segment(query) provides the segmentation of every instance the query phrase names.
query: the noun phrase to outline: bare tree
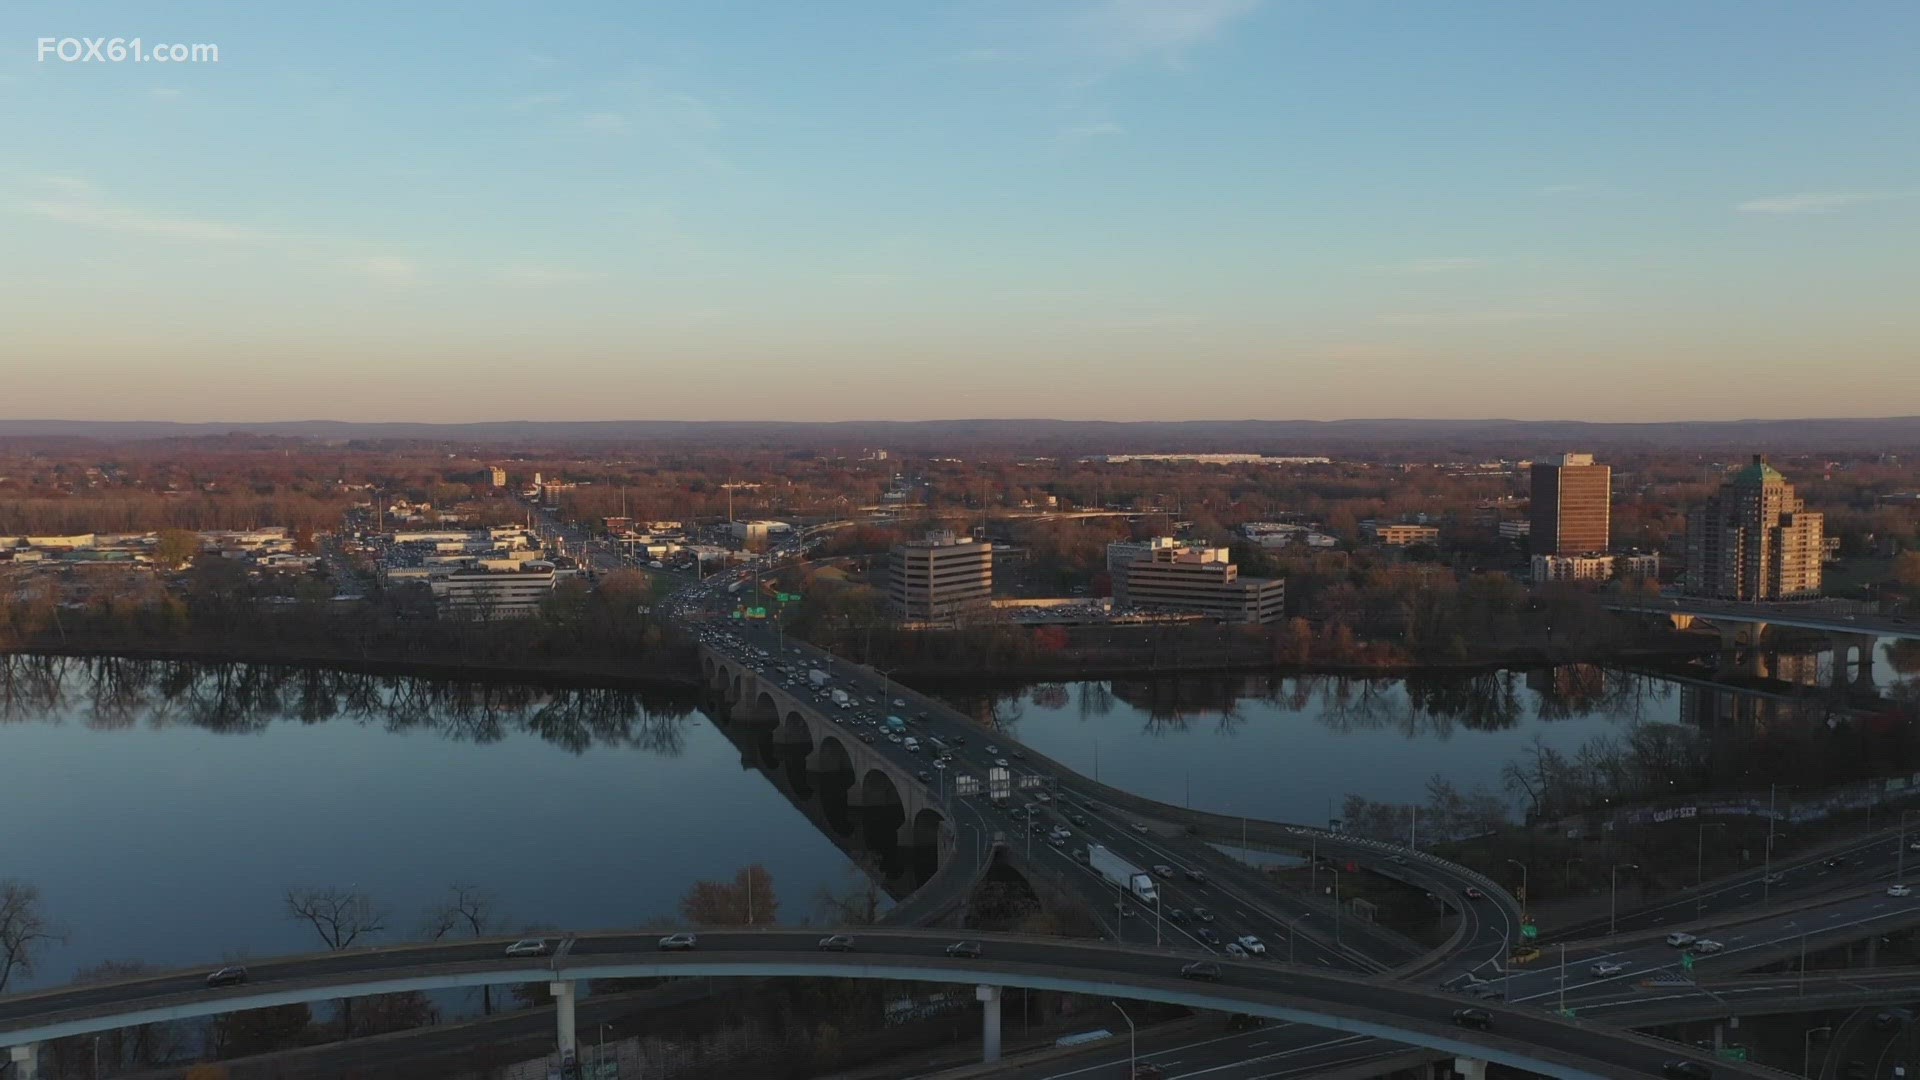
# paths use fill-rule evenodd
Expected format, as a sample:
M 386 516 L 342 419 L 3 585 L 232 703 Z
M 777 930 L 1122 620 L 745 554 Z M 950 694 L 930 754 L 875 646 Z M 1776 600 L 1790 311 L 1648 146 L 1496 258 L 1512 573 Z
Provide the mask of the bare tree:
M 30 977 L 35 973 L 38 955 L 48 946 L 66 941 L 65 933 L 46 920 L 40 906 L 40 893 L 37 886 L 10 880 L 0 881 L 0 992 L 4 992 L 15 972 Z
M 365 894 L 351 888 L 297 886 L 286 889 L 285 898 L 289 916 L 312 926 L 330 950 L 339 951 L 352 947 L 359 939 L 385 930 L 386 912 L 375 906 Z M 342 998 L 341 1003 L 341 1028 L 343 1039 L 352 1034 L 352 998 Z
M 386 912 L 374 905 L 366 895 L 355 890 L 335 887 L 288 887 L 285 896 L 289 916 L 295 920 L 310 923 L 330 950 L 338 951 L 352 947 L 360 938 L 385 930 Z
M 477 885 L 457 883 L 449 887 L 452 895 L 448 902 L 430 911 L 427 918 L 426 933 L 430 940 L 438 941 L 450 933 L 463 929 L 474 938 L 483 937 L 498 921 L 493 908 L 495 896 Z M 490 985 L 483 985 L 483 1015 L 491 1015 Z

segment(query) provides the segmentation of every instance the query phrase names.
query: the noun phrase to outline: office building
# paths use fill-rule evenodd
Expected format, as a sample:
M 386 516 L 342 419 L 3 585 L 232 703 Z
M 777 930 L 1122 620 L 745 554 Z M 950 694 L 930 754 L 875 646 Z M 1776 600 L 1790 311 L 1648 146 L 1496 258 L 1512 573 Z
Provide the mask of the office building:
M 489 473 L 491 486 L 495 488 L 504 488 L 508 482 L 507 471 L 504 467 L 494 466 L 489 468 Z
M 1284 582 L 1278 579 L 1241 578 L 1226 548 L 1161 546 L 1153 549 L 1147 558 L 1131 561 L 1126 568 L 1128 603 L 1134 608 L 1200 613 L 1232 623 L 1272 623 L 1284 614 Z
M 542 602 L 553 590 L 558 575 L 554 564 L 544 561 L 478 560 L 475 564 L 446 574 L 437 593 L 443 609 L 450 616 L 488 620 L 527 617 L 537 613 Z
M 1497 529 L 1498 535 L 1503 539 L 1521 540 L 1530 537 L 1532 529 L 1532 521 L 1525 519 L 1498 521 Z
M 924 540 L 897 544 L 892 550 L 889 580 L 889 597 L 895 612 L 904 620 L 916 622 L 948 621 L 990 604 L 992 589 L 992 544 L 945 531 L 929 532 Z
M 1604 581 L 1616 578 L 1644 577 L 1657 579 L 1659 572 L 1659 554 L 1651 552 L 1633 552 L 1622 554 L 1594 553 L 1575 555 L 1559 555 L 1537 554 L 1532 557 L 1532 578 L 1536 583 L 1574 581 Z
M 1371 526 L 1371 533 L 1377 541 L 1386 546 L 1408 546 L 1416 544 L 1438 545 L 1440 530 L 1435 526 L 1416 524 L 1382 524 L 1376 523 Z
M 1111 582 L 1113 603 L 1116 609 L 1128 605 L 1126 585 L 1128 567 L 1134 562 L 1149 557 L 1157 550 L 1176 547 L 1178 543 L 1174 538 L 1161 536 L 1141 541 L 1117 541 L 1107 544 L 1106 567 Z
M 1791 485 L 1758 454 L 1749 465 L 1736 471 L 1713 498 L 1688 513 L 1686 591 L 1697 596 L 1746 601 L 1805 599 L 1820 595 L 1824 546 L 1823 515 L 1807 511 Z
M 1531 485 L 1530 538 L 1534 554 L 1572 556 L 1605 552 L 1610 545 L 1611 466 L 1594 464 L 1593 455 L 1568 453 L 1531 464 Z

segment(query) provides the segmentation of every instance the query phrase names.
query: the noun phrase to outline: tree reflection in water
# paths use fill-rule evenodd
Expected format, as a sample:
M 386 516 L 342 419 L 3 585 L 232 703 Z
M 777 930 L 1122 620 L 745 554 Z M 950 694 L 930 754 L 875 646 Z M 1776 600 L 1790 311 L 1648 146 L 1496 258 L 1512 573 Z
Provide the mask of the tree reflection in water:
M 596 747 L 636 749 L 671 757 L 683 752 L 685 720 L 695 712 L 696 696 L 671 691 L 542 687 L 523 684 L 466 682 L 258 664 L 21 655 L 0 656 L 0 722 L 52 721 L 72 715 L 94 730 L 185 726 L 225 733 L 257 732 L 279 722 L 378 724 L 393 732 L 430 731 L 450 740 L 487 744 L 520 732 L 579 754 Z

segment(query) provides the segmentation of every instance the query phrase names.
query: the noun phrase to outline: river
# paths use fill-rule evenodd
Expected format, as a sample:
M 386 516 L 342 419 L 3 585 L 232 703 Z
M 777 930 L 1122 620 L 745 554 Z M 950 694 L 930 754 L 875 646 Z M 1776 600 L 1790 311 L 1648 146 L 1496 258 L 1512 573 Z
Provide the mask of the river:
M 48 951 L 36 977 L 16 980 L 9 990 L 66 982 L 77 970 L 114 959 L 170 966 L 319 949 L 319 939 L 287 914 L 284 891 L 295 885 L 354 887 L 389 915 L 379 943 L 419 939 L 427 915 L 458 882 L 493 893 L 503 933 L 534 927 L 595 928 L 640 925 L 673 914 L 693 881 L 730 879 L 750 861 L 767 867 L 786 924 L 809 918 L 818 889 L 847 890 L 860 878 L 850 860 L 760 773 L 743 768 L 742 755 L 687 699 L 613 691 L 440 683 L 257 666 L 0 657 L 0 877 L 34 884 L 68 941 Z

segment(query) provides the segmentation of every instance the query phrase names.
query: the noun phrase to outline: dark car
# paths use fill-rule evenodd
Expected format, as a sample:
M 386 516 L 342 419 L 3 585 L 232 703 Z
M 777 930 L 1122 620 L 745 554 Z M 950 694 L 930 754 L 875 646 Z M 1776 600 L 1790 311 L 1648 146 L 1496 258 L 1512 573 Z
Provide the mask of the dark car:
M 1883 1029 L 1891 1029 L 1913 1021 L 1915 1014 L 1910 1010 L 1903 1008 L 1890 1008 L 1882 1010 L 1876 1014 L 1873 1021 L 1876 1027 Z
M 1133 1067 L 1132 1080 L 1159 1080 L 1166 1075 L 1164 1071 L 1160 1066 L 1150 1063 L 1138 1063 Z
M 1196 931 L 1196 936 L 1206 944 L 1210 946 L 1217 947 L 1221 944 L 1221 940 L 1218 934 L 1210 928 L 1202 927 Z
M 978 958 L 983 954 L 983 948 L 980 942 L 972 940 L 964 940 L 952 944 L 946 947 L 945 952 L 948 956 L 973 959 Z
M 1827 868 L 1832 869 L 1840 868 L 1847 865 L 1847 861 L 1844 857 L 1836 855 L 1823 860 L 1822 865 Z
M 1175 907 L 1166 911 L 1165 916 L 1168 920 L 1178 923 L 1184 923 L 1188 921 L 1188 914 L 1184 909 Z
M 1183 966 L 1180 970 L 1180 978 L 1217 982 L 1220 977 L 1220 970 L 1217 964 L 1206 961 L 1194 961 Z
M 239 966 L 228 966 L 217 970 L 206 977 L 206 986 L 211 987 L 219 987 L 242 984 L 248 982 L 248 973 L 245 967 Z
M 1215 917 L 1211 911 L 1203 906 L 1197 906 L 1192 909 L 1192 915 L 1203 922 L 1210 923 L 1214 921 Z
M 1208 879 L 1205 873 L 1196 869 L 1186 869 L 1185 874 L 1186 878 L 1192 883 L 1200 885 L 1205 885 Z
M 1490 1030 L 1492 1026 L 1492 1015 L 1488 1010 L 1476 1007 L 1469 1007 L 1456 1010 L 1451 1014 L 1454 1025 L 1481 1030 Z
M 854 938 L 848 935 L 832 935 L 819 940 L 818 948 L 823 951 L 850 952 L 854 947 Z
M 1661 1067 L 1661 1075 L 1676 1080 L 1711 1080 L 1713 1070 L 1701 1062 L 1684 1059 L 1677 1059 L 1664 1062 Z

